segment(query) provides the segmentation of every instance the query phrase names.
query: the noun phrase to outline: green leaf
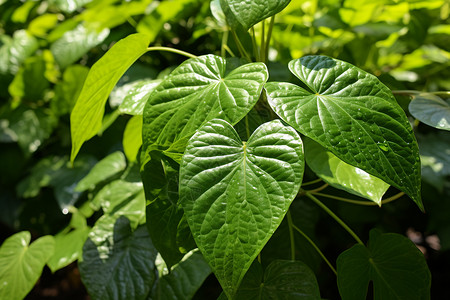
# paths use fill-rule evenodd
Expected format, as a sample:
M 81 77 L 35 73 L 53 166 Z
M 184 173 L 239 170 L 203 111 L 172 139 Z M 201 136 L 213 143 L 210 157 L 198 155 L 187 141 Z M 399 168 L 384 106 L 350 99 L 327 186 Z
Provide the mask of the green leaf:
M 308 165 L 312 170 L 315 173 L 327 183 L 336 188 L 341 189 L 355 195 L 371 200 L 381 206 L 381 199 L 389 187 L 390 186 L 380 179 L 371 175 L 360 169 L 352 166 L 344 162 L 315 142 L 309 139 L 305 139 L 305 157 Z
M 15 31 L 12 39 L 3 40 L 4 43 L 0 49 L 0 74 L 16 74 L 19 69 L 20 65 L 24 62 L 26 58 L 30 56 L 39 48 L 38 41 L 25 30 L 18 30 Z
M 105 299 L 145 299 L 150 291 L 157 277 L 156 269 L 154 263 L 157 253 L 148 234 L 144 226 L 139 227 L 132 233 L 129 220 L 124 217 L 120 217 L 116 222 L 114 226 L 114 240 L 110 243 L 107 241 L 104 242 L 109 251 L 106 257 L 101 258 L 93 241 L 89 238 L 83 248 L 83 261 L 79 263 L 81 277 L 89 293 L 93 300 Z
M 275 260 L 268 266 L 264 273 L 260 264 L 255 261 L 244 278 L 242 283 L 234 299 L 239 300 L 251 300 L 288 299 L 311 300 L 320 300 L 320 293 L 318 284 L 315 275 L 307 265 L 300 261 Z
M 86 4 L 91 2 L 93 0 L 50 0 L 49 2 L 55 5 L 62 11 L 66 13 L 71 13 L 82 7 Z
M 122 171 L 126 168 L 126 163 L 125 158 L 122 152 L 116 151 L 103 159 L 97 163 L 83 179 L 79 181 L 75 189 L 75 190 L 79 192 L 95 188 L 95 185 L 105 180 Z
M 135 162 L 140 148 L 142 144 L 142 129 L 143 117 L 140 115 L 134 115 L 128 122 L 125 128 L 123 136 L 123 142 L 122 142 L 125 155 L 130 162 Z
M 450 131 L 450 100 L 448 99 L 445 101 L 439 97 L 435 95 L 426 93 L 423 93 L 418 95 L 414 95 L 412 100 L 409 105 L 409 110 L 412 115 L 417 119 L 422 122 L 428 125 L 436 128 Z
M 150 80 L 140 80 L 129 83 L 122 86 L 111 93 L 110 102 L 120 103 L 119 112 L 123 114 L 138 115 L 143 115 L 144 107 L 149 95 L 150 95 L 161 82 L 163 80 Z
M 83 24 L 79 24 L 75 29 L 65 32 L 62 37 L 53 43 L 50 48 L 51 51 L 61 69 L 63 69 L 79 60 L 79 59 L 91 49 L 103 42 L 109 36 L 109 29 L 98 30 L 94 28 L 90 28 Z
M 390 299 L 430 299 L 430 295 L 431 275 L 424 257 L 418 248 L 407 238 L 398 234 L 391 233 L 385 234 L 372 230 L 367 248 L 358 244 L 347 250 L 340 255 L 337 260 L 338 284 L 340 294 L 343 299 L 366 299 L 366 297 L 369 281 L 373 281 L 374 297 L 375 300 Z
M 205 125 L 190 139 L 180 167 L 180 201 L 197 245 L 210 265 L 228 297 L 232 298 L 250 265 L 279 225 L 298 191 L 302 180 L 304 167 L 302 142 L 296 131 L 277 120 L 263 124 L 253 133 L 247 143 L 243 143 L 231 125 L 224 120 L 214 119 Z
M 281 118 L 303 134 L 316 141 L 343 161 L 379 178 L 409 195 L 418 206 L 423 210 L 420 192 L 420 161 L 417 143 L 406 115 L 398 105 L 390 90 L 379 81 L 376 77 L 345 62 L 323 56 L 307 56 L 290 62 L 289 68 L 310 90 L 305 89 L 293 84 L 270 82 L 266 86 L 270 105 Z
M 195 293 L 202 284 L 206 278 L 211 272 L 211 270 L 201 254 L 197 251 L 187 253 L 182 261 L 173 267 L 170 273 L 161 277 L 152 299 L 166 299 L 177 300 L 192 299 Z
M 244 117 L 257 101 L 261 93 L 262 88 L 268 77 L 267 67 L 262 63 L 253 63 L 241 66 L 226 74 L 226 61 L 220 57 L 212 55 L 205 55 L 185 61 L 170 74 L 156 89 L 150 96 L 144 110 L 143 139 L 144 141 L 143 150 L 149 160 L 149 152 L 156 149 L 164 151 L 166 155 L 178 160 L 183 152 L 187 141 L 202 124 L 214 118 L 223 118 L 234 124 Z
M 52 236 L 45 236 L 38 239 L 29 245 L 31 237 L 30 232 L 24 231 L 12 236 L 5 240 L 0 249 L 0 280 L 1 284 L 0 291 L 0 299 L 20 300 L 24 298 L 31 290 L 39 278 L 46 263 L 53 253 L 54 249 L 54 241 Z
M 123 74 L 130 66 L 134 62 L 147 51 L 148 41 L 148 36 L 141 34 L 132 34 L 116 43 L 103 57 L 92 66 L 79 97 L 71 114 L 71 126 L 72 146 L 71 161 L 74 160 L 84 142 L 94 136 L 100 130 L 106 101 L 112 89 Z
M 284 9 L 290 2 L 290 0 L 255 0 L 251 1 L 229 0 L 221 0 L 220 2 L 222 7 L 224 11 L 231 11 L 234 16 L 241 25 L 246 29 L 248 29 L 259 22 L 278 13 Z

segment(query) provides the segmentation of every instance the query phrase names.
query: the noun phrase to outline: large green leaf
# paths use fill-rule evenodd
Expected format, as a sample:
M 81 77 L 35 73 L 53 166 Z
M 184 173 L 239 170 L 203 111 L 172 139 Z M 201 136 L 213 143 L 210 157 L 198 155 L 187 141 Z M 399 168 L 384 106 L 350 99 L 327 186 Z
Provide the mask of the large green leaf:
M 276 14 L 281 11 L 289 4 L 290 0 L 255 0 L 251 1 L 231 0 L 221 0 L 221 5 L 224 11 L 230 11 L 241 25 L 246 29 L 248 29 L 259 22 L 267 18 Z
M 445 101 L 436 95 L 424 93 L 423 94 L 415 95 L 409 105 L 409 110 L 412 115 L 417 119 L 422 122 L 428 125 L 436 128 L 450 131 L 450 100 L 448 99 Z
M 114 226 L 114 239 L 112 243 L 105 241 L 106 246 L 109 250 L 107 257 L 101 257 L 94 242 L 88 239 L 83 248 L 83 260 L 79 265 L 81 277 L 89 293 L 93 300 L 102 299 L 146 299 L 157 277 L 156 269 L 154 263 L 157 253 L 148 234 L 147 230 L 143 226 L 139 227 L 132 233 L 129 220 L 124 217 L 120 217 L 116 222 Z
M 345 62 L 323 56 L 308 56 L 289 62 L 289 69 L 307 86 L 308 90 L 293 84 L 270 82 L 266 86 L 270 105 L 281 118 L 305 135 L 316 141 L 345 162 L 361 169 L 400 189 L 410 196 L 422 210 L 423 208 L 420 193 L 420 161 L 417 143 L 406 115 L 398 105 L 390 90 L 375 77 Z
M 402 299 L 415 300 L 430 299 L 430 295 L 431 275 L 424 257 L 418 248 L 406 237 L 396 234 L 382 234 L 372 229 L 367 249 L 362 245 L 358 244 L 347 250 L 340 255 L 337 260 L 338 283 L 339 291 L 343 299 L 366 299 L 369 281 L 373 281 L 374 300 L 391 299 Z
M 133 34 L 116 43 L 102 58 L 93 65 L 87 77 L 82 90 L 71 114 L 71 126 L 72 146 L 71 161 L 74 160 L 84 142 L 94 136 L 101 129 L 106 100 L 114 86 L 123 74 L 130 66 L 134 62 L 147 51 L 148 43 L 148 37 L 143 34 Z
M 333 187 L 344 190 L 352 194 L 371 200 L 381 206 L 381 199 L 390 186 L 378 178 L 373 176 L 358 168 L 350 165 L 344 162 L 315 142 L 310 139 L 305 139 L 305 156 L 308 166 L 322 179 Z
M 38 239 L 29 245 L 31 237 L 30 232 L 24 231 L 12 236 L 5 240 L 0 249 L 0 299 L 20 300 L 24 298 L 33 287 L 40 276 L 43 269 L 48 259 L 52 256 L 54 249 L 54 241 L 52 236 L 45 236 Z
M 304 167 L 302 142 L 297 133 L 291 127 L 283 125 L 281 121 L 277 120 L 263 124 L 252 134 L 247 143 L 243 143 L 231 125 L 224 120 L 214 119 L 202 127 L 190 140 L 180 166 L 180 201 L 197 245 L 212 268 L 228 297 L 232 298 L 248 268 L 281 222 L 298 191 L 302 180 Z
M 166 155 L 178 160 L 184 150 L 187 141 L 202 124 L 214 118 L 223 118 L 234 124 L 244 117 L 257 101 L 260 95 L 262 88 L 268 77 L 267 67 L 261 63 L 253 63 L 240 66 L 227 74 L 226 61 L 222 58 L 211 54 L 187 60 L 178 67 L 162 82 L 150 96 L 144 110 L 143 139 L 143 149 L 149 160 L 149 152 L 156 149 L 164 151 Z
M 320 300 L 320 293 L 318 284 L 314 273 L 307 265 L 300 261 L 275 260 L 268 266 L 264 272 L 260 264 L 255 261 L 244 278 L 242 283 L 234 299 L 239 300 L 259 300 L 282 299 L 315 300 Z M 226 300 L 223 294 L 217 300 Z
M 161 277 L 151 299 L 157 300 L 161 300 L 165 299 L 176 300 L 192 299 L 192 298 L 197 290 L 206 278 L 212 271 L 200 253 L 197 251 L 195 252 L 188 252 L 180 263 L 173 267 L 170 273 Z

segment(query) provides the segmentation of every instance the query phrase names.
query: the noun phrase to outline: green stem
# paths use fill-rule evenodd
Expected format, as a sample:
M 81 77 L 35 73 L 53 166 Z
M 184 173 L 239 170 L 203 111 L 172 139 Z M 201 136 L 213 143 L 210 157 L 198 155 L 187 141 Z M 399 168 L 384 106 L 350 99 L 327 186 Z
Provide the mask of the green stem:
M 246 115 L 245 118 L 245 123 L 246 129 L 247 141 L 250 137 L 250 133 L 248 119 L 248 115 Z
M 261 34 L 261 42 L 260 51 L 260 55 L 259 55 L 262 62 L 266 62 L 265 51 L 265 20 L 262 21 Z
M 325 205 L 318 199 L 308 191 L 304 191 L 304 195 L 305 195 L 309 198 L 325 211 L 328 214 L 348 232 L 358 243 L 364 246 L 364 244 L 358 236 L 351 230 L 347 224 L 346 224 L 335 214 Z
M 316 193 L 323 190 L 324 189 L 328 187 L 328 183 L 325 183 L 325 184 L 315 189 L 311 190 L 302 190 L 301 189 L 300 194 L 302 194 L 306 192 L 312 193 Z
M 288 224 L 289 228 L 289 232 L 291 248 L 291 260 L 294 261 L 295 261 L 295 243 L 293 229 L 294 224 L 293 223 L 291 215 L 290 210 L 288 210 L 287 215 Z
M 234 39 L 238 49 L 241 55 L 241 56 L 246 58 L 250 61 L 252 61 L 250 57 L 243 46 L 236 33 L 234 30 L 231 30 L 232 36 L 233 34 L 233 39 Z
M 233 57 L 237 57 L 236 56 L 233 52 L 228 46 L 229 45 L 224 45 L 224 48 L 226 51 L 227 52 Z
M 271 38 L 272 34 L 272 30 L 274 25 L 275 16 L 276 15 L 272 16 L 270 20 L 269 27 L 266 40 L 265 51 L 265 61 L 263 62 L 267 63 L 268 62 L 268 58 L 270 43 Z
M 168 47 L 158 46 L 154 46 L 156 47 L 149 47 L 148 46 L 147 51 L 161 51 L 170 52 L 185 56 L 190 58 L 194 58 L 198 57 L 190 53 L 180 50 Z
M 314 180 L 304 183 L 302 183 L 302 186 L 306 186 L 315 184 L 316 183 L 323 181 L 321 180 L 323 179 L 319 178 L 315 180 Z
M 367 206 L 378 206 L 378 204 L 374 202 L 369 201 L 365 201 L 349 199 L 332 195 L 316 192 L 309 191 L 309 193 L 314 194 L 312 195 L 324 197 L 341 201 L 349 203 Z M 396 200 L 403 196 L 405 194 L 402 192 L 399 193 L 391 197 L 385 199 L 381 201 L 380 205 L 382 205 Z
M 337 275 L 337 271 L 336 270 L 330 262 L 325 256 L 314 242 L 301 230 L 297 227 L 298 226 L 293 225 L 293 228 L 305 238 L 317 252 L 330 268 L 335 275 Z
M 224 58 L 225 58 L 226 54 L 226 50 L 225 46 L 227 46 L 228 41 L 229 31 L 227 30 L 223 33 L 222 37 L 221 46 L 221 57 Z
M 251 27 L 252 35 L 252 42 L 254 55 L 256 60 L 259 61 L 260 59 L 260 57 L 258 47 L 256 41 L 256 37 L 254 27 Z

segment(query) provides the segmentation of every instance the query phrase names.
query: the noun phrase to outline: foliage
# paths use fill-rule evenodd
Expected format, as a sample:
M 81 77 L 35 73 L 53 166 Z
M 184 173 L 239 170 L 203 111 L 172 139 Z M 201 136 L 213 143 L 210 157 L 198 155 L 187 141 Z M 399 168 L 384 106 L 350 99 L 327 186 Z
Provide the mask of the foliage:
M 0 298 L 21 299 L 30 293 L 38 296 L 39 276 L 44 281 L 47 267 L 54 273 L 76 264 L 91 299 L 307 299 L 335 298 L 352 299 L 412 299 L 449 298 L 447 287 L 438 279 L 447 276 L 450 244 L 449 123 L 450 6 L 447 0 L 361 1 L 292 1 L 176 0 L 153 1 L 85 0 L 69 1 L 47 0 L 43 1 L 0 1 L 0 154 L 0 218 L 3 242 L 0 249 Z M 423 239 L 413 238 L 412 231 L 419 231 Z

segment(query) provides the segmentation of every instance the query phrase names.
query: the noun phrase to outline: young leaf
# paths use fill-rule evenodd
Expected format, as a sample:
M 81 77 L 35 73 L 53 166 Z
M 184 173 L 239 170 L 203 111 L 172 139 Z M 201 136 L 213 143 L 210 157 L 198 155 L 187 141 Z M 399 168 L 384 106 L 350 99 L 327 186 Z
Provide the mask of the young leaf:
M 343 299 L 366 299 L 369 281 L 373 281 L 374 297 L 375 300 L 389 299 L 430 299 L 430 295 L 431 275 L 424 257 L 418 248 L 407 238 L 398 234 L 382 234 L 375 230 L 371 230 L 368 248 L 358 244 L 347 250 L 340 255 L 337 260 L 337 271 L 339 291 Z
M 54 241 L 52 236 L 45 236 L 40 238 L 29 245 L 31 237 L 30 232 L 24 231 L 12 236 L 5 240 L 0 249 L 0 299 L 4 299 L 19 300 L 24 298 L 31 290 L 40 276 L 47 261 L 52 255 L 54 250 Z
M 419 207 L 423 209 L 420 193 L 420 161 L 417 143 L 406 115 L 398 105 L 390 90 L 374 76 L 345 62 L 323 56 L 307 56 L 290 62 L 289 69 L 311 90 L 306 90 L 294 84 L 270 82 L 266 86 L 270 105 L 281 118 L 305 135 L 316 141 L 345 162 L 361 169 L 400 189 L 410 196 Z
M 436 95 L 424 93 L 423 94 L 415 95 L 413 99 L 410 103 L 409 108 L 410 113 L 417 119 L 422 122 L 428 125 L 436 128 L 450 131 L 450 100 L 445 101 Z
M 263 20 L 276 14 L 281 11 L 289 4 L 290 0 L 255 0 L 251 1 L 231 0 L 221 0 L 220 2 L 222 7 L 224 11 L 230 11 L 240 24 L 247 30 L 254 25 Z
M 296 195 L 302 181 L 304 166 L 302 141 L 294 129 L 277 120 L 263 124 L 252 134 L 247 143 L 243 143 L 231 125 L 224 120 L 214 119 L 206 124 L 190 139 L 180 167 L 180 201 L 197 245 L 212 268 L 228 297 L 233 297 L 242 279 L 252 262 L 279 225 Z
M 304 142 L 305 146 L 305 156 L 307 164 L 313 171 L 317 175 L 333 187 L 344 190 L 352 194 L 371 200 L 381 206 L 381 199 L 389 187 L 385 182 L 378 178 L 373 176 L 358 168 L 350 165 L 344 162 L 315 142 L 310 139 L 306 139 Z
M 111 91 L 117 82 L 127 69 L 141 56 L 146 52 L 149 43 L 147 35 L 141 34 L 132 34 L 116 43 L 102 58 L 93 65 L 87 77 L 82 90 L 71 114 L 71 128 L 72 144 L 71 161 L 74 160 L 84 142 L 94 136 L 101 129 L 105 103 Z
M 226 74 L 226 61 L 222 58 L 211 54 L 187 60 L 178 67 L 162 82 L 150 96 L 144 110 L 143 137 L 143 151 L 146 156 L 143 163 L 150 158 L 149 152 L 156 149 L 164 151 L 166 155 L 178 160 L 184 150 L 187 141 L 202 124 L 214 118 L 223 118 L 234 124 L 244 117 L 257 101 L 261 93 L 262 88 L 268 77 L 267 67 L 262 63 L 252 63 L 241 66 Z
M 134 115 L 128 122 L 125 128 L 123 136 L 123 142 L 122 142 L 125 155 L 130 162 L 134 162 L 139 152 L 139 150 L 142 144 L 142 124 L 143 120 L 142 115 Z
M 275 260 L 267 267 L 264 273 L 260 264 L 255 261 L 244 278 L 241 285 L 238 290 L 234 299 L 238 300 L 259 299 L 263 300 L 278 299 L 319 300 L 320 300 L 320 293 L 318 284 L 314 273 L 307 265 L 300 261 Z M 217 300 L 227 300 L 222 294 Z
M 139 227 L 132 233 L 129 220 L 125 217 L 121 217 L 116 222 L 114 226 L 114 240 L 110 245 L 106 240 L 107 246 L 110 250 L 106 257 L 100 258 L 97 247 L 91 239 L 88 239 L 83 248 L 83 260 L 79 265 L 81 277 L 90 295 L 94 300 L 107 299 L 146 299 L 157 277 L 156 269 L 154 263 L 157 253 L 148 234 L 147 230 L 143 226 Z

